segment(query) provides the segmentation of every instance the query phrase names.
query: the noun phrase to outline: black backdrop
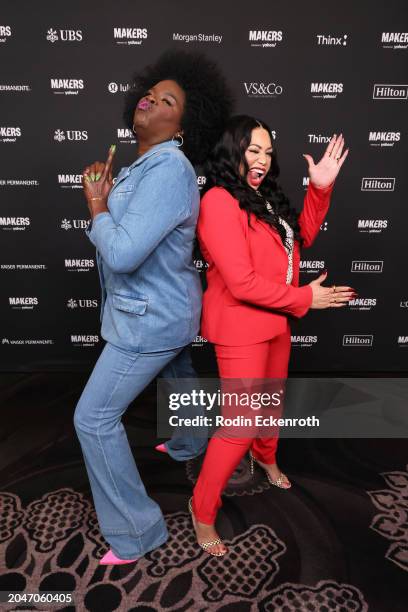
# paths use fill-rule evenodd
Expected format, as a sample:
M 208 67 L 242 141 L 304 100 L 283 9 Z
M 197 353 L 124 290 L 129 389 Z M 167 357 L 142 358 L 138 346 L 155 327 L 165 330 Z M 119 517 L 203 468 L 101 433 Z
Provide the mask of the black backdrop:
M 97 159 L 104 159 L 110 144 L 117 143 L 116 170 L 133 162 L 136 148 L 121 122 L 123 93 L 134 70 L 154 60 L 163 50 L 173 46 L 185 49 L 200 49 L 219 61 L 237 96 L 237 111 L 252 114 L 269 122 L 276 135 L 283 187 L 295 205 L 300 209 L 305 189 L 306 164 L 301 154 L 309 151 L 316 159 L 322 154 L 327 137 L 342 130 L 352 151 L 335 186 L 330 212 L 314 246 L 302 253 L 301 284 L 309 282 L 325 266 L 329 272 L 328 283 L 349 284 L 359 291 L 359 299 L 347 309 L 311 312 L 293 327 L 292 372 L 407 371 L 408 297 L 405 268 L 406 186 L 406 131 L 408 31 L 406 1 L 368 2 L 239 2 L 135 1 L 54 3 L 48 0 L 36 5 L 28 2 L 3 2 L 0 25 L 1 80 L 0 169 L 1 370 L 41 370 L 90 368 L 104 344 L 99 333 L 99 288 L 94 249 L 83 231 L 89 218 L 80 182 L 83 166 Z M 193 350 L 196 362 L 203 371 L 213 368 L 210 346 L 199 336 Z M 197 267 L 203 271 L 203 262 L 197 258 Z

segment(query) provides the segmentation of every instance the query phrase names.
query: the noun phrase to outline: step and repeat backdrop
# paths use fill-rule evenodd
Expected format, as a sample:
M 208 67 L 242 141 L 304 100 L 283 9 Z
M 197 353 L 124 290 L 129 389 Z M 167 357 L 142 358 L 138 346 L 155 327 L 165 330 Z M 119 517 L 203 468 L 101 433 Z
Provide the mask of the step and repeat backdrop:
M 122 124 L 123 98 L 134 71 L 155 60 L 162 51 L 171 47 L 203 51 L 219 62 L 236 96 L 236 111 L 260 117 L 271 124 L 281 167 L 281 184 L 294 205 L 300 210 L 308 180 L 303 153 L 311 153 L 317 162 L 333 132 L 344 134 L 351 151 L 335 186 L 330 211 L 312 248 L 302 251 L 301 284 L 306 284 L 327 267 L 329 284 L 349 284 L 360 293 L 347 308 L 312 312 L 292 326 L 292 372 L 399 372 L 408 370 L 408 295 L 406 257 L 408 211 L 406 201 L 407 185 L 408 15 L 405 1 L 369 1 L 262 3 L 163 1 L 147 2 L 118 0 L 114 2 L 56 3 L 3 2 L 0 18 L 0 150 L 0 249 L 1 294 L 0 371 L 90 369 L 104 344 L 99 325 L 100 293 L 94 248 L 85 233 L 89 218 L 81 184 L 81 170 L 91 162 L 105 159 L 110 144 L 117 144 L 115 173 L 135 160 L 134 136 Z M 198 336 L 193 344 L 194 361 L 199 371 L 208 372 L 215 368 L 212 350 L 205 338 Z M 204 278 L 206 265 L 198 253 L 194 262 Z M 206 181 L 200 170 L 196 169 L 199 187 Z

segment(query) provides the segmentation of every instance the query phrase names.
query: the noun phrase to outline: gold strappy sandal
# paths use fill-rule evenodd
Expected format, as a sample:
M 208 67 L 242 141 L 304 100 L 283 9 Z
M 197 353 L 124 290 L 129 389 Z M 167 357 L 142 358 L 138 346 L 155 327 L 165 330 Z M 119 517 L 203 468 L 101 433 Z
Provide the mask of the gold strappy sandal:
M 288 478 L 290 486 L 283 486 L 284 478 L 288 477 L 282 472 L 280 477 L 275 480 L 272 479 L 269 473 L 259 462 L 253 455 L 251 451 L 249 451 L 250 463 L 250 472 L 252 476 L 254 473 L 254 464 L 256 463 L 265 471 L 267 478 L 268 482 L 272 485 L 282 489 L 288 489 L 292 486 Z
M 208 550 L 210 548 L 215 545 L 219 544 L 223 544 L 222 540 L 218 537 L 217 539 L 206 542 L 198 542 L 199 546 L 205 551 L 209 553 L 210 555 L 220 557 L 225 555 L 227 551 L 223 553 L 214 553 Z M 192 518 L 193 526 L 195 522 L 194 512 L 193 514 L 192 505 L 192 498 L 190 498 L 188 502 L 188 508 Z

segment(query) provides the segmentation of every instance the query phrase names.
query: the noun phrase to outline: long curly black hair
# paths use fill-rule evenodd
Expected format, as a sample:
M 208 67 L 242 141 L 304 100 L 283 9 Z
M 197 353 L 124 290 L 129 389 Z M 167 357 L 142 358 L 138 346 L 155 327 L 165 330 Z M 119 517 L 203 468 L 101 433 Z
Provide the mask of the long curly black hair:
M 231 114 L 233 105 L 233 97 L 224 77 L 220 71 L 216 63 L 201 53 L 178 50 L 168 50 L 152 65 L 147 66 L 143 71 L 134 73 L 132 85 L 126 95 L 123 117 L 128 128 L 132 130 L 134 110 L 139 100 L 145 95 L 146 91 L 162 80 L 175 80 L 184 91 L 186 99 L 181 125 L 183 132 L 184 143 L 182 149 L 185 154 L 194 165 L 202 164 L 207 158 L 211 150 L 221 135 L 227 121 Z
M 204 193 L 214 186 L 223 187 L 239 201 L 240 208 L 246 211 L 248 216 L 248 221 L 250 225 L 250 213 L 254 214 L 256 218 L 264 221 L 277 230 L 281 237 L 283 243 L 286 244 L 286 232 L 278 217 L 283 218 L 293 229 L 295 239 L 302 243 L 297 211 L 290 204 L 276 180 L 280 173 L 275 146 L 271 135 L 273 149 L 270 169 L 258 189 L 259 194 L 247 184 L 246 177 L 249 169 L 245 157 L 245 153 L 251 141 L 252 130 L 260 126 L 271 134 L 271 129 L 265 122 L 246 115 L 235 115 L 227 124 L 226 128 L 207 161 L 204 167 L 206 178 L 206 183 L 202 191 Z M 273 212 L 268 212 L 264 201 L 271 203 Z M 244 169 L 241 175 L 240 168 L 242 163 Z

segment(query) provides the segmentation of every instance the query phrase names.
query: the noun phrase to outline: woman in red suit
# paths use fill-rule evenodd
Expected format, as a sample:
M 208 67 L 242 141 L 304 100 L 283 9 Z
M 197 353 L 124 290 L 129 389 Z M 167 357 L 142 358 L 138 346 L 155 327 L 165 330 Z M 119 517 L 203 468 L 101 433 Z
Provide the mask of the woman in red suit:
M 301 215 L 292 208 L 276 182 L 279 169 L 269 126 L 246 115 L 233 118 L 216 148 L 208 165 L 206 191 L 201 203 L 197 230 L 202 253 L 209 266 L 207 270 L 208 289 L 204 292 L 201 334 L 214 344 L 221 379 L 286 379 L 291 343 L 289 317 L 303 317 L 310 308 L 344 307 L 355 294 L 351 287 L 324 287 L 320 284 L 328 277 L 326 271 L 308 285 L 299 287 L 300 246 L 307 247 L 313 243 L 327 212 L 334 181 L 347 156 L 342 135 L 332 137 L 321 160 L 316 165 L 310 155 L 306 155 L 310 180 Z M 276 464 L 277 437 L 262 438 L 229 436 L 222 431 L 210 441 L 190 506 L 198 544 L 212 555 L 222 556 L 227 550 L 214 529 L 217 511 L 221 505 L 221 495 L 234 469 L 249 449 L 252 458 L 265 470 L 270 483 L 287 489 L 292 485 Z

